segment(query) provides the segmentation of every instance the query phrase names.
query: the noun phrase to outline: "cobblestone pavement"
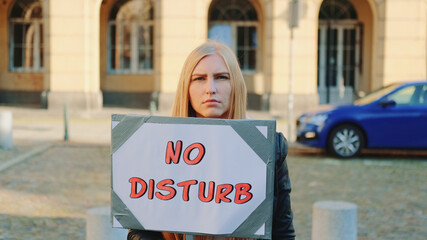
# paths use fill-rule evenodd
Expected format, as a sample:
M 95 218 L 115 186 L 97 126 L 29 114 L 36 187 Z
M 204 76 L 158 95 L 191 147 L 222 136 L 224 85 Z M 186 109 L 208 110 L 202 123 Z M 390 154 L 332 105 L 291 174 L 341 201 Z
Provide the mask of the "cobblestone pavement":
M 375 159 L 368 158 L 345 161 L 310 155 L 290 155 L 288 160 L 293 188 L 292 201 L 295 218 L 294 222 L 298 237 L 297 239 L 311 239 L 311 229 L 312 205 L 318 200 L 335 200 L 352 202 L 358 204 L 358 240 L 391 239 L 427 239 L 427 188 L 425 184 L 427 180 L 427 161 L 419 159 L 402 159 L 394 157 Z M 108 146 L 66 143 L 57 143 L 43 153 L 8 169 L 0 175 L 0 239 L 85 239 L 85 218 L 87 210 L 94 207 L 109 205 L 110 162 Z
M 389 156 L 368 155 L 363 158 L 348 160 L 339 160 L 321 155 L 290 155 L 288 161 L 293 190 L 291 195 L 294 214 L 294 221 L 298 239 L 311 239 L 312 215 L 312 207 L 315 202 L 324 200 L 345 201 L 354 203 L 358 205 L 358 240 L 386 240 L 395 239 L 420 240 L 427 239 L 427 159 L 414 156 L 410 158 L 403 156 Z
M 85 223 L 86 211 L 90 208 L 109 205 L 110 162 L 109 155 L 109 147 L 103 146 L 94 146 L 75 144 L 67 144 L 57 143 L 46 151 L 20 164 L 14 166 L 1 173 L 0 178 L 0 239 L 85 239 Z
M 86 211 L 91 208 L 110 205 L 110 158 L 108 114 L 86 116 L 76 115 L 70 121 L 70 141 L 63 142 L 63 124 L 58 113 L 42 114 L 37 118 L 32 117 L 33 113 L 18 110 L 15 114 L 14 128 L 15 148 L 11 150 L 0 149 L 0 164 L 49 143 L 50 145 L 38 154 L 0 171 L 0 240 L 25 239 L 85 239 L 86 231 Z M 380 155 L 370 154 L 358 159 L 348 160 L 339 160 L 327 157 L 322 152 L 291 147 L 288 162 L 293 190 L 291 195 L 297 239 L 305 240 L 311 239 L 312 207 L 316 201 L 333 200 L 353 202 L 358 205 L 358 240 L 397 239 L 427 239 L 427 155 L 419 155 L 408 156 L 401 152 L 397 155 Z

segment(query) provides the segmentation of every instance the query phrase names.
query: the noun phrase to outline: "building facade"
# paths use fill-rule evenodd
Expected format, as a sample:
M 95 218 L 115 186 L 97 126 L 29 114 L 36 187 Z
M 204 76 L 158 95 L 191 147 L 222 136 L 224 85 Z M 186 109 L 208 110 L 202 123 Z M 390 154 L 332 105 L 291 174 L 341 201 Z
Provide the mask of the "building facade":
M 97 109 L 103 106 L 120 106 L 146 108 L 153 103 L 162 111 L 167 111 L 172 103 L 176 86 L 185 57 L 194 47 L 210 38 L 228 44 L 237 54 L 247 85 L 249 108 L 268 111 L 277 115 L 285 115 L 291 93 L 296 114 L 318 104 L 350 102 L 359 95 L 392 82 L 427 79 L 427 0 L 299 0 L 295 11 L 291 11 L 291 0 L 56 0 L 1 0 L 0 5 L 0 104 L 20 104 L 51 108 L 61 107 L 67 103 L 71 108 L 88 109 Z M 298 20 L 295 28 L 290 29 L 290 17 L 293 13 Z

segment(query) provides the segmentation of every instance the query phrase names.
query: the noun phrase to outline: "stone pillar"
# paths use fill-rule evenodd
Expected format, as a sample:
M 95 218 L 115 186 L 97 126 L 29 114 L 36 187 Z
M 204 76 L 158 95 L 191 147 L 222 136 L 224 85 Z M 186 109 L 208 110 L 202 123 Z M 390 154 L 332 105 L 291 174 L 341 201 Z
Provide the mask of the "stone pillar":
M 54 1 L 47 1 L 46 17 L 48 22 L 46 31 L 49 38 L 47 45 L 46 67 L 48 71 L 46 78 L 49 83 L 48 101 L 48 108 L 62 108 L 66 103 L 72 109 L 98 109 L 102 107 L 102 96 L 100 90 L 99 63 L 99 1 L 93 0 L 77 0 L 73 1 L 63 0 L 58 0 Z
M 322 201 L 316 202 L 313 206 L 313 219 L 312 236 L 312 240 L 357 240 L 357 205 L 352 203 L 336 201 Z
M 159 28 L 157 28 L 156 41 L 160 46 L 156 59 L 160 59 L 157 86 L 159 90 L 159 111 L 169 113 L 173 102 L 177 85 L 183 64 L 189 53 L 197 46 L 207 39 L 207 16 L 210 1 L 204 0 L 160 0 L 160 5 L 158 9 L 159 23 Z M 187 9 L 184 11 L 177 11 L 177 9 Z

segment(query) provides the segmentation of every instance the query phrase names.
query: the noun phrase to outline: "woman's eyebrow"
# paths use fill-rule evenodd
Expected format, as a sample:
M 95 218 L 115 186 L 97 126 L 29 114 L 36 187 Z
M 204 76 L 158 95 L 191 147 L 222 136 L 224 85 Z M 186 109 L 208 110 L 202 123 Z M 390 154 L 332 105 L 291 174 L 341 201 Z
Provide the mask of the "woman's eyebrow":
M 217 73 L 212 74 L 216 76 L 219 75 L 230 75 L 229 72 L 219 72 Z M 205 76 L 208 74 L 202 73 L 193 73 L 192 76 Z
M 220 72 L 218 73 L 214 73 L 214 75 L 229 75 L 229 72 Z

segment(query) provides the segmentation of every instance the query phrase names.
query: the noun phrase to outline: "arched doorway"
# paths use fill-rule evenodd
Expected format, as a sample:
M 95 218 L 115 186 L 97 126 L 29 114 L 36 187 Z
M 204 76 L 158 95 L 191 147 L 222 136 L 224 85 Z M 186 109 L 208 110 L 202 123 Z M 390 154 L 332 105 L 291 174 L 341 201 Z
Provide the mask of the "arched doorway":
M 100 13 L 100 85 L 103 96 L 103 106 L 113 106 L 137 108 L 148 108 L 155 92 L 155 22 L 155 5 L 157 1 L 151 0 L 114 0 L 110 1 L 102 1 Z
M 209 25 L 208 38 L 213 39 L 226 44 L 232 48 L 235 52 L 241 66 L 243 72 L 252 72 L 256 70 L 257 65 L 256 61 L 257 61 L 259 25 L 259 21 L 258 14 L 253 4 L 248 0 L 217 0 L 212 2 L 209 12 Z
M 320 104 L 329 104 L 348 103 L 353 101 L 358 88 L 360 61 L 362 25 L 359 21 L 357 13 L 353 5 L 347 0 L 324 0 L 320 8 L 319 15 L 318 42 L 318 91 Z

